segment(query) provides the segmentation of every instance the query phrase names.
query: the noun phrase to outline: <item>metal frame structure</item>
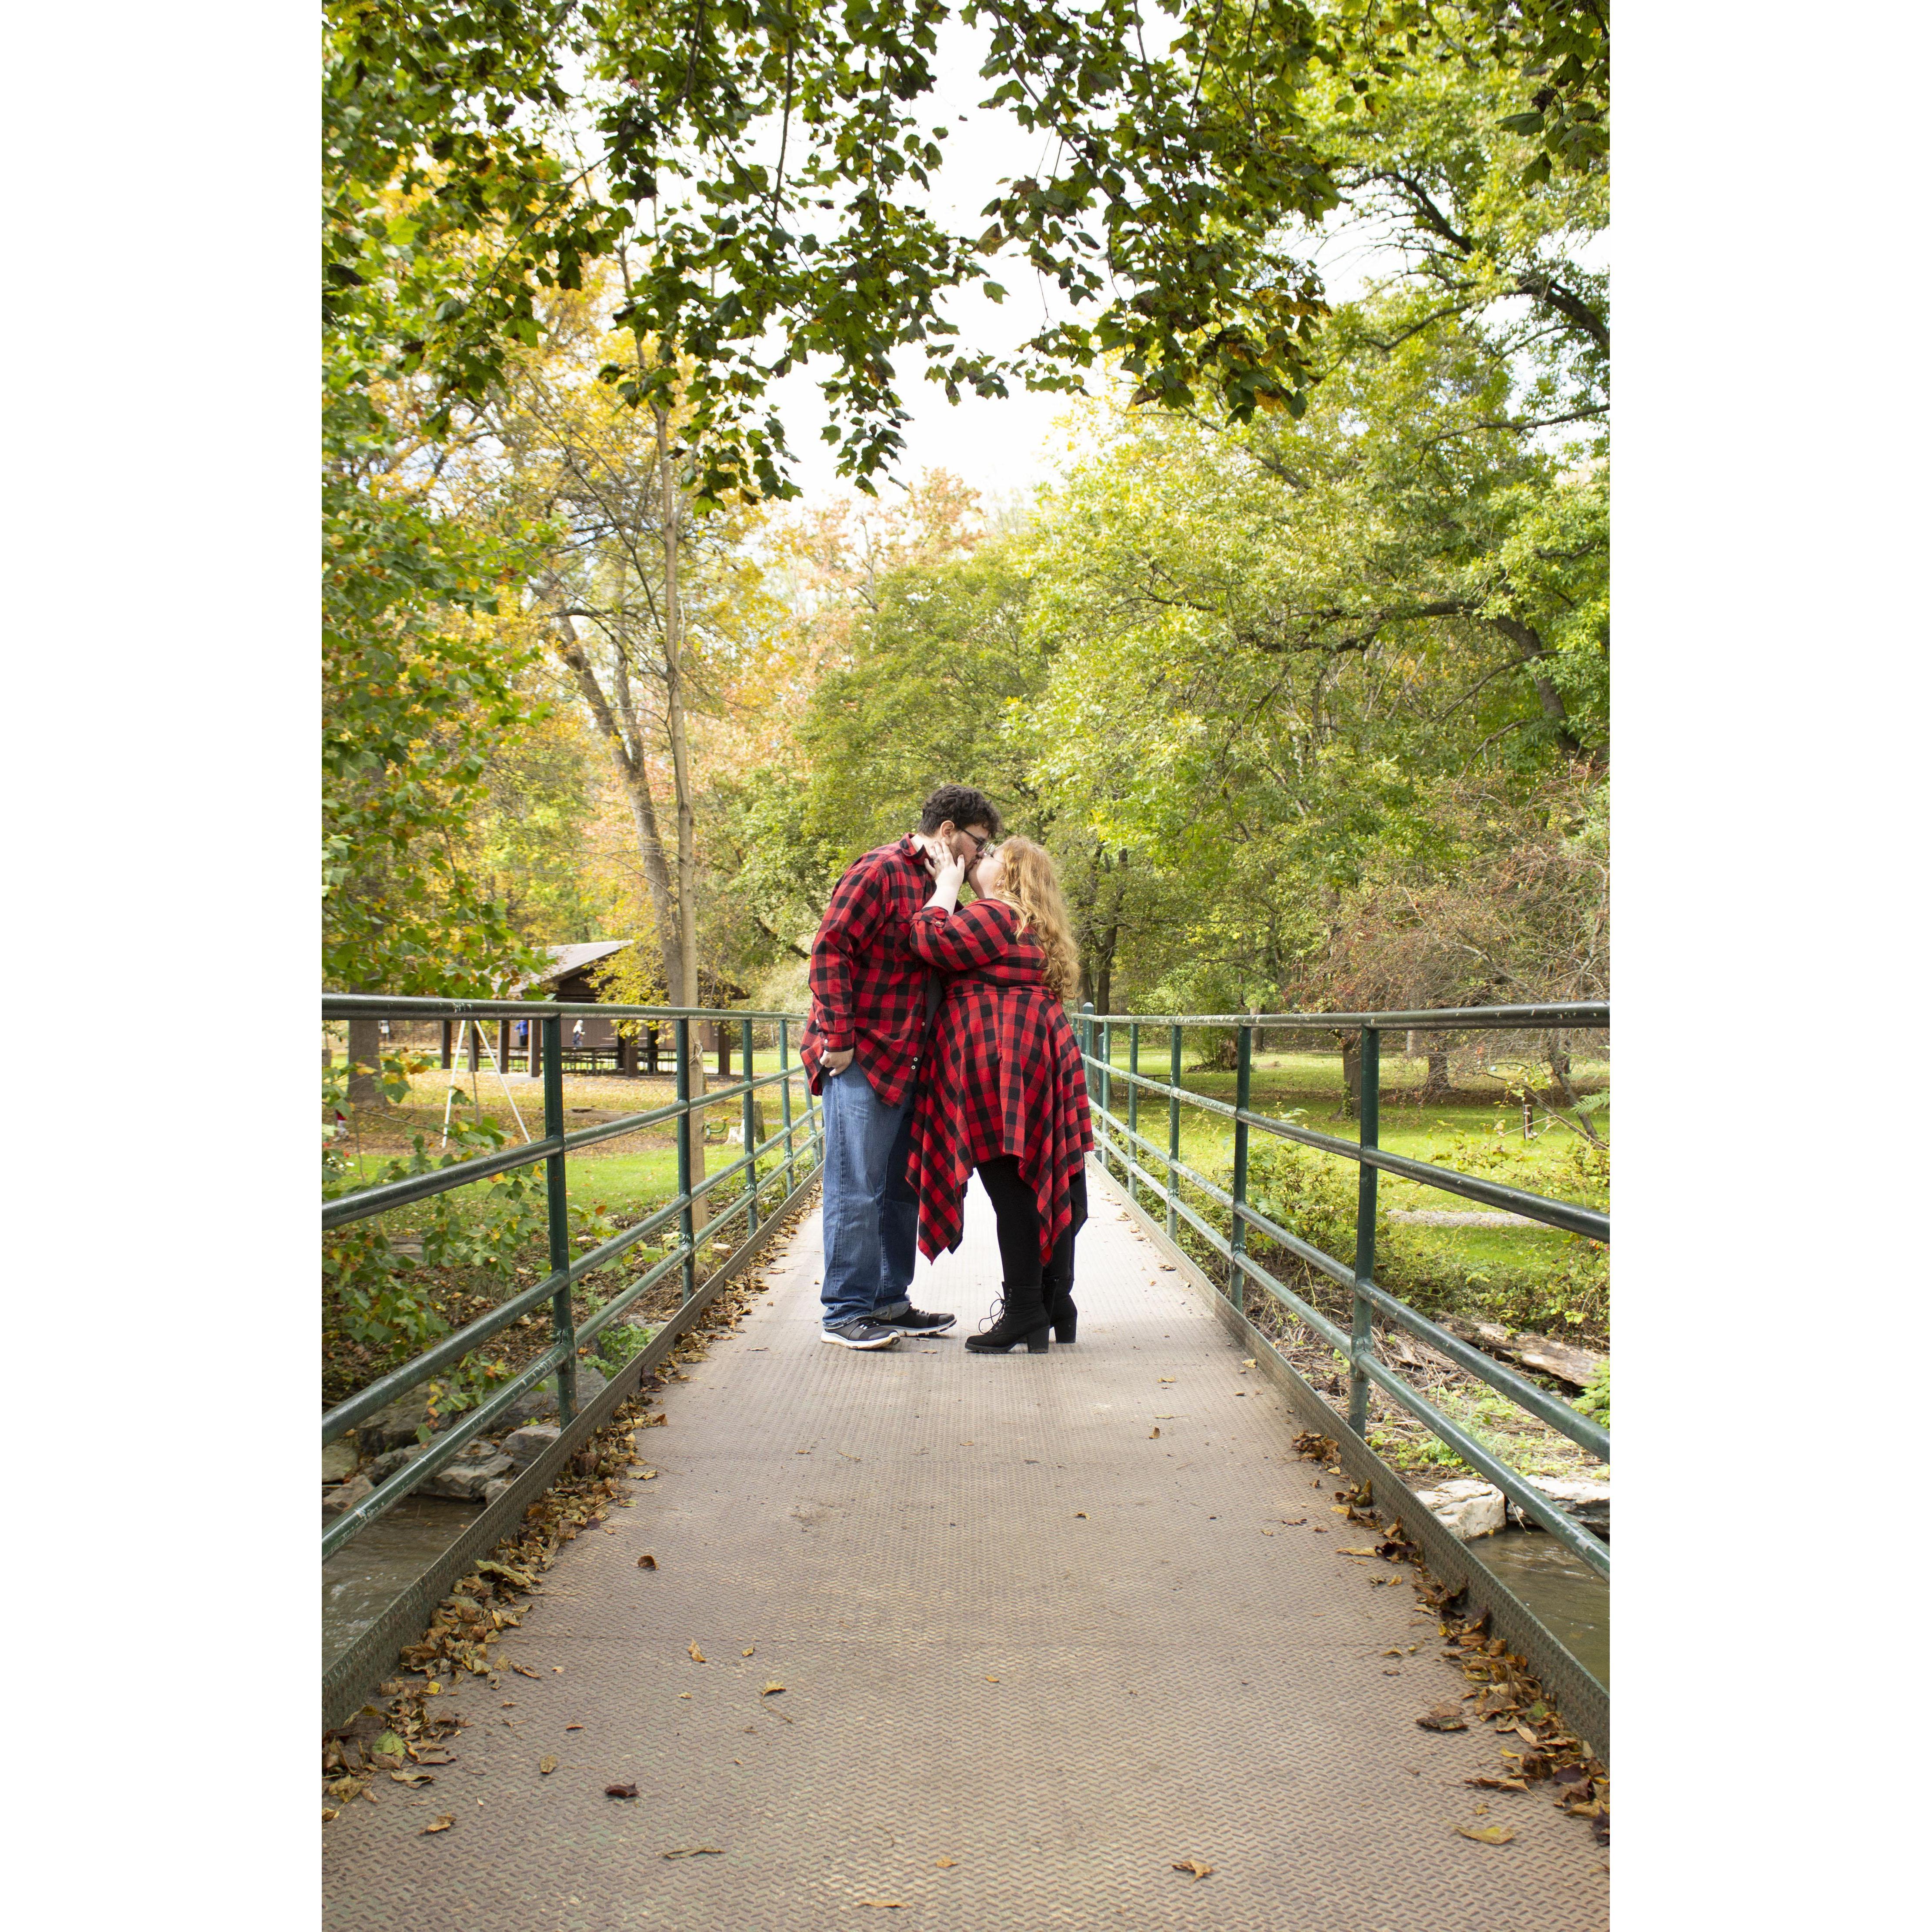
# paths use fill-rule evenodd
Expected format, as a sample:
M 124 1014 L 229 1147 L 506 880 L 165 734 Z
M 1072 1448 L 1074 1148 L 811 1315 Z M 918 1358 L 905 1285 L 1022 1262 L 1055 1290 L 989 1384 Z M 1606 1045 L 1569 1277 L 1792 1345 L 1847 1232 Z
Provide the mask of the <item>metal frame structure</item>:
M 1240 1311 L 1251 1282 L 1274 1298 L 1346 1360 L 1348 1367 L 1348 1428 L 1366 1439 L 1370 1384 L 1382 1388 L 1533 1520 L 1601 1574 L 1610 1574 L 1610 1549 L 1399 1376 L 1376 1354 L 1372 1322 L 1380 1314 L 1606 1463 L 1610 1457 L 1609 1432 L 1563 1401 L 1454 1336 L 1374 1281 L 1377 1181 L 1382 1171 L 1607 1244 L 1608 1216 L 1380 1149 L 1378 1112 L 1381 1034 L 1389 1028 L 1411 1031 L 1608 1029 L 1609 1004 L 1595 1002 L 1376 1013 L 1096 1016 L 1090 1004 L 1078 1016 L 1098 1156 L 1137 1200 L 1136 1183 L 1164 1204 L 1169 1239 L 1184 1220 L 1228 1266 L 1225 1298 Z M 1250 1105 L 1254 1034 L 1260 1029 L 1360 1032 L 1360 1142 L 1352 1142 L 1255 1112 Z M 1358 1166 L 1357 1234 L 1352 1264 L 1328 1255 L 1258 1212 L 1246 1198 L 1250 1135 L 1257 1130 L 1349 1160 Z M 1180 1086 L 1183 1031 L 1190 1027 L 1237 1032 L 1236 1100 L 1233 1106 Z M 1247 1250 L 1252 1229 L 1352 1292 L 1352 1324 L 1346 1331 L 1259 1264 Z M 1180 1108 L 1184 1104 L 1232 1121 L 1234 1134 L 1231 1190 L 1224 1190 L 1179 1160 Z M 1150 1026 L 1169 1029 L 1169 1080 L 1154 1081 L 1139 1072 L 1140 1034 Z M 1138 1131 L 1138 1097 L 1143 1090 L 1167 1099 L 1168 1135 L 1164 1150 Z M 1228 1212 L 1226 1235 L 1181 1198 L 1183 1181 Z M 1128 1069 L 1112 1064 L 1114 1029 L 1128 1028 Z M 1127 1118 L 1114 1111 L 1114 1082 L 1127 1085 Z M 1157 1174 L 1134 1158 L 1137 1150 L 1160 1166 Z
M 803 1026 L 803 1015 L 657 1006 L 602 1006 L 603 1017 L 670 1024 L 675 1032 L 676 1100 L 671 1103 L 571 1132 L 565 1129 L 561 1038 L 568 1004 L 337 994 L 324 997 L 322 1018 L 526 1018 L 542 1026 L 544 1136 L 526 1144 L 340 1196 L 323 1204 L 324 1232 L 499 1174 L 542 1162 L 547 1191 L 549 1274 L 326 1412 L 321 1420 L 325 1445 L 547 1302 L 553 1325 L 550 1345 L 480 1406 L 456 1418 L 426 1448 L 326 1528 L 322 1542 L 325 1560 L 496 1424 L 521 1394 L 554 1374 L 558 1378 L 559 1419 L 568 1431 L 578 1412 L 577 1352 L 675 1268 L 682 1271 L 682 1314 L 700 1298 L 698 1257 L 704 1242 L 732 1220 L 745 1220 L 748 1250 L 759 1234 L 761 1190 L 773 1184 L 780 1203 L 796 1198 L 823 1165 L 823 1120 L 808 1084 L 802 1114 L 794 1115 L 793 1029 Z M 567 1162 L 570 1152 L 736 1100 L 741 1102 L 745 1154 L 692 1186 L 689 1131 L 678 1132 L 678 1193 L 663 1208 L 573 1259 L 567 1214 Z M 777 1027 L 779 1064 L 776 1071 L 693 1095 L 692 1024 L 698 1019 L 739 1026 L 747 1066 L 752 1066 L 755 1025 Z M 571 1303 L 574 1283 L 675 1222 L 676 1244 L 580 1325 L 574 1323 Z M 777 1133 L 754 1145 L 758 1090 L 779 1086 L 782 1123 Z M 724 1181 L 749 1170 L 746 1191 L 700 1226 L 697 1204 Z M 782 1145 L 784 1154 L 761 1174 L 757 1165 Z

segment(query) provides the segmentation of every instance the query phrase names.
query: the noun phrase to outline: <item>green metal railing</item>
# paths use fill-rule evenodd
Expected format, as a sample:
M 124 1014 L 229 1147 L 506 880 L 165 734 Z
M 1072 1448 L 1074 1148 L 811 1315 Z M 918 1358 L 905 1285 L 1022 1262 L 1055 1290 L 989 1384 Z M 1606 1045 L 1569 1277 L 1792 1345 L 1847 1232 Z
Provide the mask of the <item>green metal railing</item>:
M 684 1303 L 698 1294 L 697 1258 L 704 1243 L 729 1222 L 744 1218 L 748 1239 L 759 1227 L 760 1189 L 777 1178 L 781 1202 L 811 1180 L 823 1161 L 823 1120 L 807 1085 L 802 1114 L 794 1114 L 793 1040 L 805 1022 L 801 1014 L 598 1004 L 598 1018 L 670 1024 L 675 1034 L 676 1100 L 671 1103 L 574 1131 L 566 1131 L 562 1076 L 562 1022 L 585 1016 L 583 1005 L 331 994 L 322 1003 L 324 1022 L 356 1019 L 524 1019 L 540 1028 L 544 1135 L 526 1144 L 346 1195 L 324 1203 L 321 1222 L 325 1232 L 482 1180 L 542 1162 L 546 1181 L 549 1274 L 326 1412 L 321 1423 L 325 1445 L 547 1302 L 550 1305 L 551 1344 L 478 1408 L 459 1416 L 424 1450 L 328 1526 L 322 1541 L 325 1559 L 495 1426 L 524 1394 L 551 1375 L 557 1376 L 560 1420 L 567 1426 L 578 1411 L 575 1367 L 578 1352 L 674 1269 L 681 1270 Z M 567 1214 L 567 1159 L 573 1150 L 676 1120 L 678 1192 L 665 1206 L 573 1259 Z M 580 1324 L 574 1322 L 571 1294 L 575 1282 L 676 1222 L 676 1244 Z M 745 1153 L 692 1186 L 688 1115 L 740 1100 Z M 702 1020 L 740 1029 L 747 1078 L 693 1096 L 692 1023 Z M 754 1146 L 756 1093 L 777 1084 L 783 1123 L 776 1133 Z M 746 1192 L 700 1226 L 697 1204 L 724 1181 L 748 1170 Z M 776 1027 L 778 1066 L 752 1078 L 754 1028 Z M 761 1174 L 758 1164 L 782 1146 L 784 1154 Z
M 1348 1364 L 1348 1426 L 1366 1440 L 1370 1383 L 1382 1388 L 1536 1522 L 1606 1576 L 1610 1568 L 1608 1548 L 1400 1376 L 1376 1354 L 1372 1322 L 1379 1314 L 1604 1462 L 1610 1459 L 1608 1432 L 1561 1400 L 1462 1341 L 1382 1288 L 1374 1280 L 1378 1176 L 1383 1172 L 1606 1244 L 1610 1234 L 1607 1215 L 1385 1150 L 1379 1147 L 1380 1037 L 1387 1029 L 1414 1031 L 1607 1029 L 1610 1010 L 1605 1002 L 1558 1004 L 1371 1013 L 1096 1016 L 1089 1004 L 1079 1016 L 1096 1148 L 1104 1166 L 1115 1162 L 1132 1194 L 1138 1181 L 1162 1202 L 1170 1238 L 1184 1220 L 1228 1266 L 1226 1295 L 1240 1309 L 1252 1282 L 1306 1324 Z M 1342 1139 L 1254 1112 L 1250 1106 L 1254 1035 L 1260 1029 L 1359 1032 L 1360 1142 Z M 1257 1211 L 1247 1198 L 1250 1136 L 1258 1131 L 1354 1162 L 1358 1166 L 1356 1238 L 1352 1264 L 1328 1255 Z M 1183 1030 L 1192 1027 L 1237 1033 L 1236 1100 L 1232 1106 L 1180 1085 Z M 1352 1323 L 1346 1331 L 1258 1264 L 1247 1250 L 1251 1229 L 1352 1292 Z M 1184 1104 L 1233 1123 L 1232 1189 L 1224 1190 L 1180 1160 L 1180 1108 Z M 1168 1029 L 1168 1080 L 1153 1080 L 1139 1071 L 1141 1036 L 1145 1028 Z M 1139 1096 L 1143 1091 L 1167 1098 L 1167 1144 L 1162 1150 L 1139 1131 Z M 1183 1181 L 1228 1212 L 1226 1234 L 1181 1198 Z M 1112 1063 L 1116 1028 L 1128 1030 L 1128 1068 Z M 1114 1109 L 1114 1082 L 1126 1085 L 1126 1118 Z M 1138 1150 L 1160 1167 L 1156 1173 L 1134 1158 Z

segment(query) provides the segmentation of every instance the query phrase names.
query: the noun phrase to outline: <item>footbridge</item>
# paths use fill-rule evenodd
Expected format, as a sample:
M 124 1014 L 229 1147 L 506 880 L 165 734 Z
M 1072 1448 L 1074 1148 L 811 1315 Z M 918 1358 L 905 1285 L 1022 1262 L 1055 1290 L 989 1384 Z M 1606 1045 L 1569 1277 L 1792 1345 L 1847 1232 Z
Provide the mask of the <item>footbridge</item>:
M 1363 1402 L 1330 1406 L 1255 1305 L 1264 1295 L 1342 1357 L 1343 1390 L 1400 1379 L 1372 1352 L 1395 1325 L 1445 1356 L 1463 1346 L 1375 1288 L 1372 1249 L 1346 1272 L 1372 1312 L 1343 1330 L 1284 1277 L 1292 1232 L 1244 1214 L 1241 1160 L 1227 1190 L 1141 1132 L 1141 1102 L 1186 1106 L 1176 1051 L 1166 1082 L 1116 1064 L 1118 1022 L 1085 1022 L 1100 1142 L 1078 1256 L 1080 1341 L 1043 1356 L 968 1356 L 960 1344 L 999 1292 L 992 1215 L 975 1184 L 962 1249 L 920 1270 L 915 1300 L 961 1316 L 955 1333 L 865 1355 L 818 1343 L 818 1116 L 794 1076 L 796 1016 L 764 1016 L 779 1064 L 760 1076 L 745 1020 L 744 1079 L 704 1099 L 742 1108 L 744 1152 L 624 1244 L 669 1244 L 590 1319 L 605 1326 L 667 1282 L 677 1301 L 643 1352 L 580 1401 L 566 1368 L 556 1436 L 326 1669 L 325 1923 L 336 1932 L 608 1932 L 628 1927 L 812 1928 L 885 1921 L 952 1928 L 1252 1928 L 1262 1932 L 1543 1932 L 1606 1924 L 1608 1707 L 1603 1687 L 1479 1554 L 1450 1535 L 1368 1444 Z M 553 1275 L 505 1294 L 510 1321 L 540 1311 L 553 1340 L 514 1378 L 329 1523 L 333 1552 L 472 1442 L 499 1436 L 517 1396 L 580 1357 L 589 1325 L 568 1291 L 610 1243 L 574 1256 L 562 1215 L 571 1152 L 559 1054 L 547 1051 L 545 1136 L 485 1159 L 550 1162 Z M 523 1514 L 584 1452 L 616 1436 L 626 1455 L 620 1492 L 532 1576 L 504 1560 Z M 486 1316 L 324 1418 L 329 1441 L 503 1330 Z M 326 1210 L 337 1226 L 404 1212 L 475 1161 L 340 1195 Z M 678 1096 L 648 1123 L 689 1118 L 693 1013 L 651 1012 L 680 1041 Z M 449 1002 L 334 1000 L 325 1016 L 364 1012 L 496 1016 Z M 1480 1354 L 1484 1380 L 1544 1414 L 1557 1399 Z M 433 1622 L 491 1627 L 471 1650 L 414 1648 Z M 1362 1139 L 1336 1156 L 1376 1174 L 1372 1038 Z M 751 1102 L 770 1083 L 783 1098 L 783 1125 L 760 1141 Z M 1474 1181 L 1512 1213 L 1582 1213 Z M 1137 1027 L 1254 1024 L 1243 1016 L 1152 1016 Z M 1430 1026 L 1442 1016 L 1364 1016 L 1323 1023 Z M 1266 1133 L 1242 1079 L 1233 1125 Z M 1417 1395 L 1480 1461 L 1490 1452 Z M 1547 1510 L 1543 1494 L 1502 1467 L 1510 1488 Z M 620 1429 L 645 1391 L 651 1426 Z

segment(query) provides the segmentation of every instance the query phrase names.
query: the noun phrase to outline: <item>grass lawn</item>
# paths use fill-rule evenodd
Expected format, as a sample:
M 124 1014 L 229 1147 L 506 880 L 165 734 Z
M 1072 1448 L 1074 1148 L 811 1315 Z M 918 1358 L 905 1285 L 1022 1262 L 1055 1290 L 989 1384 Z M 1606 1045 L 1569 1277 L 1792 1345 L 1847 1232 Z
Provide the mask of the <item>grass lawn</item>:
M 676 1190 L 677 1163 L 672 1121 L 665 1121 L 570 1154 L 566 1168 L 571 1204 L 579 1210 L 601 1209 L 626 1221 L 672 1197 Z M 422 1134 L 432 1156 L 439 1151 L 451 1074 L 434 1068 L 412 1078 L 410 1099 L 395 1108 L 361 1116 L 346 1150 L 371 1178 L 389 1160 L 408 1155 L 412 1136 Z M 664 1107 L 676 1099 L 674 1078 L 566 1072 L 562 1082 L 566 1129 L 574 1130 Z M 488 1119 L 503 1131 L 511 1144 L 543 1133 L 542 1082 L 514 1074 L 502 1083 L 487 1065 L 474 1078 L 460 1066 L 455 1070 L 461 1095 L 454 1111 L 458 1118 Z M 725 1126 L 736 1127 L 742 1120 L 742 1096 L 707 1110 L 707 1169 L 711 1172 L 741 1157 L 742 1148 L 718 1138 Z M 756 1096 L 764 1115 L 764 1138 L 778 1132 L 782 1122 L 781 1090 L 776 1083 Z M 794 1084 L 794 1119 L 804 1121 L 806 1092 L 801 1073 Z M 768 1050 L 755 1056 L 754 1075 L 778 1071 L 777 1054 Z M 404 1210 L 392 1217 L 402 1232 L 408 1214 Z M 732 1084 L 744 1076 L 734 1055 Z M 721 1085 L 713 1063 L 707 1078 Z M 776 1154 L 760 1165 L 767 1174 Z

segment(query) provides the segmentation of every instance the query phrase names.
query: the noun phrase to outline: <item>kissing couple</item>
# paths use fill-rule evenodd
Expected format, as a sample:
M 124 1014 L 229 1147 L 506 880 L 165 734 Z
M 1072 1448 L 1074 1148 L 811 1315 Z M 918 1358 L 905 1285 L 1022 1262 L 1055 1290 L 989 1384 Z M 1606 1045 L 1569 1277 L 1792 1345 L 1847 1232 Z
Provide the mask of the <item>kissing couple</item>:
M 932 1258 L 959 1246 L 968 1183 L 976 1171 L 995 1210 L 1004 1289 L 996 1319 L 965 1342 L 972 1352 L 1048 1351 L 1049 1330 L 1062 1344 L 1075 1341 L 1077 1312 L 1072 1297 L 1074 1238 L 1087 1217 L 1084 1156 L 1094 1147 L 1082 1060 L 1064 1008 L 1078 984 L 1078 956 L 1054 865 L 1042 847 L 1018 836 L 1000 842 L 1001 818 L 989 800 L 970 786 L 943 784 L 924 802 L 918 830 L 856 860 L 836 886 L 811 951 L 812 1010 L 800 1050 L 812 1090 L 822 1096 L 825 1129 L 822 1341 L 859 1350 L 890 1348 L 902 1334 L 939 1335 L 954 1327 L 955 1315 L 915 1309 L 908 1294 L 918 1250 Z M 964 884 L 976 896 L 960 907 Z

